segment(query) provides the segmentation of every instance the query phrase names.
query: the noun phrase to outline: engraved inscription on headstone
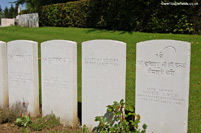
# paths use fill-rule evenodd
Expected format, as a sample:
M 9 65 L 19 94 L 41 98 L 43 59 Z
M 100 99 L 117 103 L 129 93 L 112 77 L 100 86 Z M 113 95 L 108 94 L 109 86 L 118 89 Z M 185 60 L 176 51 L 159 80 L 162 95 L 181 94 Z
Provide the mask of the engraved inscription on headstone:
M 57 117 L 61 117 L 60 118 L 61 123 L 70 125 L 75 126 L 77 121 L 77 46 L 76 42 L 69 41 L 63 40 L 50 40 L 52 41 L 43 42 L 41 45 L 41 63 L 42 69 L 41 67 L 42 77 L 42 105 L 43 103 L 42 109 L 43 115 L 54 113 Z
M 152 40 L 138 43 L 137 46 L 136 72 L 136 113 L 141 114 L 141 124 L 146 123 L 148 126 L 147 132 L 162 133 L 183 133 L 187 132 L 188 109 L 189 91 L 190 60 L 190 50 L 191 48 L 190 43 L 180 41 L 170 40 Z
M 7 77 L 8 79 L 7 74 L 7 54 L 6 43 L 1 41 L 0 42 L 0 107 L 3 108 L 8 106 L 8 81 Z
M 36 42 L 24 40 L 16 40 L 18 41 L 14 41 L 8 42 L 7 47 L 8 68 L 8 81 L 9 99 L 9 103 L 11 106 L 19 102 L 26 108 L 27 108 L 27 112 L 30 112 L 33 117 L 38 115 L 39 113 L 39 88 L 38 67 L 38 43 Z
M 98 125 L 98 122 L 95 122 L 94 120 L 96 116 L 104 115 L 107 111 L 106 106 L 113 103 L 115 101 L 120 101 L 121 99 L 125 99 L 125 91 L 126 69 L 126 44 L 122 42 L 110 40 L 93 40 L 91 41 L 83 42 L 82 47 L 82 125 L 86 124 L 89 129 L 92 129 Z

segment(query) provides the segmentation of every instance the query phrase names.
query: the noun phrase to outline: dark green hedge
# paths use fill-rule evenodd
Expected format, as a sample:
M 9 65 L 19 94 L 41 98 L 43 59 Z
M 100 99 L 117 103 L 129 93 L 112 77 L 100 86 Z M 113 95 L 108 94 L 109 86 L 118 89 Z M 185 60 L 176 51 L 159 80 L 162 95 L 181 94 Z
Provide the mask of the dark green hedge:
M 100 0 L 90 0 L 90 13 L 93 19 L 89 20 L 94 23 L 93 27 L 103 28 L 117 30 L 123 30 L 140 31 L 147 32 L 180 33 L 198 33 L 201 28 L 200 26 L 201 24 L 201 16 L 200 11 L 201 13 L 200 2 L 198 5 L 192 6 L 189 5 L 185 6 L 182 5 L 178 6 L 171 5 L 167 6 L 161 4 L 161 1 L 157 0 Z M 174 1 L 192 3 L 192 0 L 176 0 Z M 168 0 L 162 0 L 167 3 L 168 3 Z M 194 3 L 198 2 L 198 0 L 194 0 Z
M 115 30 L 138 31 L 148 32 L 171 33 L 188 33 L 186 34 L 198 33 L 201 28 L 200 25 L 201 21 L 200 20 L 200 6 L 167 6 L 161 5 L 161 1 L 155 0 L 137 0 L 139 1 L 131 0 L 81 0 L 79 1 L 71 2 L 59 4 L 55 4 L 41 7 L 38 12 L 40 17 L 40 26 L 51 26 L 74 27 L 80 27 L 101 28 Z
M 41 8 L 39 11 L 40 21 L 40 25 L 43 26 L 51 26 L 74 27 L 86 27 L 86 23 L 88 8 L 88 1 L 78 1 L 74 2 L 70 2 L 63 4 L 55 4 L 41 7 Z

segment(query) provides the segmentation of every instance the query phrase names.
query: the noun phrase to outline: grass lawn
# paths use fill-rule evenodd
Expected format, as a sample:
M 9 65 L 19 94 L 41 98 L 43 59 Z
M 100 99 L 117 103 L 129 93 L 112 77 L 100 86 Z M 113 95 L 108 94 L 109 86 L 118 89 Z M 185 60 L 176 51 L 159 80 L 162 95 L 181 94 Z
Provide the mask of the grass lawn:
M 191 63 L 190 86 L 189 108 L 188 133 L 198 133 L 201 129 L 201 69 L 201 35 L 192 35 L 170 34 L 148 33 L 134 32 L 114 31 L 102 30 L 86 28 L 87 29 L 79 28 L 67 28 L 53 27 L 31 28 L 23 28 L 14 26 L 12 27 L 0 27 L 0 41 L 8 42 L 9 41 L 22 39 L 25 40 L 32 40 L 38 42 L 39 44 L 44 41 L 57 39 L 61 39 L 74 41 L 78 43 L 78 101 L 82 102 L 81 101 L 81 42 L 96 39 L 109 39 L 122 41 L 127 43 L 127 62 L 126 85 L 126 103 L 134 106 L 135 100 L 135 72 L 136 50 L 136 43 L 142 41 L 158 39 L 172 39 L 177 40 L 186 41 L 191 43 Z M 40 58 L 40 52 L 39 55 Z

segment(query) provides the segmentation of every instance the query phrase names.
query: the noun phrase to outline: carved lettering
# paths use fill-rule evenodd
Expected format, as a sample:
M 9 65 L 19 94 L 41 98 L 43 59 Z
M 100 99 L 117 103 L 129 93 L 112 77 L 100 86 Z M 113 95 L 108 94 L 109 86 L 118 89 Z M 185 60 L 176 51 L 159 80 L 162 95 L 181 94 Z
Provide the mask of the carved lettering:
M 115 67 L 119 65 L 119 60 L 118 59 L 110 58 L 85 58 L 84 61 L 85 64 L 89 65 L 104 66 L 111 66 Z
M 32 56 L 30 55 L 8 55 L 8 59 L 9 59 L 22 62 L 23 61 L 27 61 L 31 62 L 32 60 Z
M 31 74 L 27 73 L 18 73 L 10 72 L 9 74 L 8 72 L 8 77 L 10 81 L 15 82 L 32 82 L 32 78 Z
M 181 98 L 179 98 L 179 95 L 172 90 L 174 89 L 163 89 L 149 88 L 145 88 L 147 89 L 143 90 L 141 94 L 137 94 L 138 98 L 143 101 L 152 102 L 154 102 L 166 104 L 175 104 L 180 105 L 184 104 L 185 100 Z
M 42 57 L 42 61 L 45 63 L 52 64 L 71 64 L 71 62 L 70 58 L 54 57 Z
M 69 89 L 68 85 L 68 81 L 58 77 L 49 77 L 51 78 L 47 78 L 44 80 L 44 84 L 47 88 L 56 89 Z
M 186 63 L 171 62 L 163 61 L 146 61 L 140 60 L 142 61 L 138 61 L 138 66 L 147 68 L 147 73 L 149 74 L 164 75 L 171 76 L 175 76 L 176 70 L 183 69 L 187 68 L 186 67 Z

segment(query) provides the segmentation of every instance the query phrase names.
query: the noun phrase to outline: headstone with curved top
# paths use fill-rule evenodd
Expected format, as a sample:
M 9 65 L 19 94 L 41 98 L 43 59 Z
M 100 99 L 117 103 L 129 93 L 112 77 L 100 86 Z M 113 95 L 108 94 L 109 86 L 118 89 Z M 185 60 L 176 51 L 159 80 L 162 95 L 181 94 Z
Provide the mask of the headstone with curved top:
M 33 117 L 38 115 L 39 113 L 39 87 L 38 66 L 38 43 L 33 41 L 23 40 L 15 40 L 17 41 L 12 41 L 7 43 L 7 48 L 8 68 L 8 80 L 9 100 L 9 105 L 11 106 L 20 103 L 25 110 L 26 111 L 30 113 Z
M 87 127 L 91 130 L 95 129 L 99 123 L 94 121 L 96 116 L 103 116 L 107 117 L 107 110 L 106 106 L 111 104 L 115 101 L 119 102 L 121 99 L 125 99 L 125 92 L 126 70 L 126 43 L 118 41 L 108 40 L 93 40 L 91 41 L 83 42 L 82 45 L 82 125 L 86 124 Z
M 136 72 L 136 113 L 140 114 L 141 118 L 141 124 L 146 123 L 148 126 L 147 132 L 150 133 L 187 133 L 188 117 L 189 93 L 189 87 L 190 65 L 190 57 L 191 47 L 190 43 L 181 41 L 171 40 L 153 40 L 137 43 L 137 49 Z
M 60 117 L 60 122 L 67 125 L 76 126 L 77 122 L 77 43 L 72 41 L 62 40 L 50 40 L 52 41 L 47 41 L 42 43 L 41 46 L 41 65 L 42 93 L 42 110 L 43 116 L 53 113 L 57 116 L 55 117 Z

